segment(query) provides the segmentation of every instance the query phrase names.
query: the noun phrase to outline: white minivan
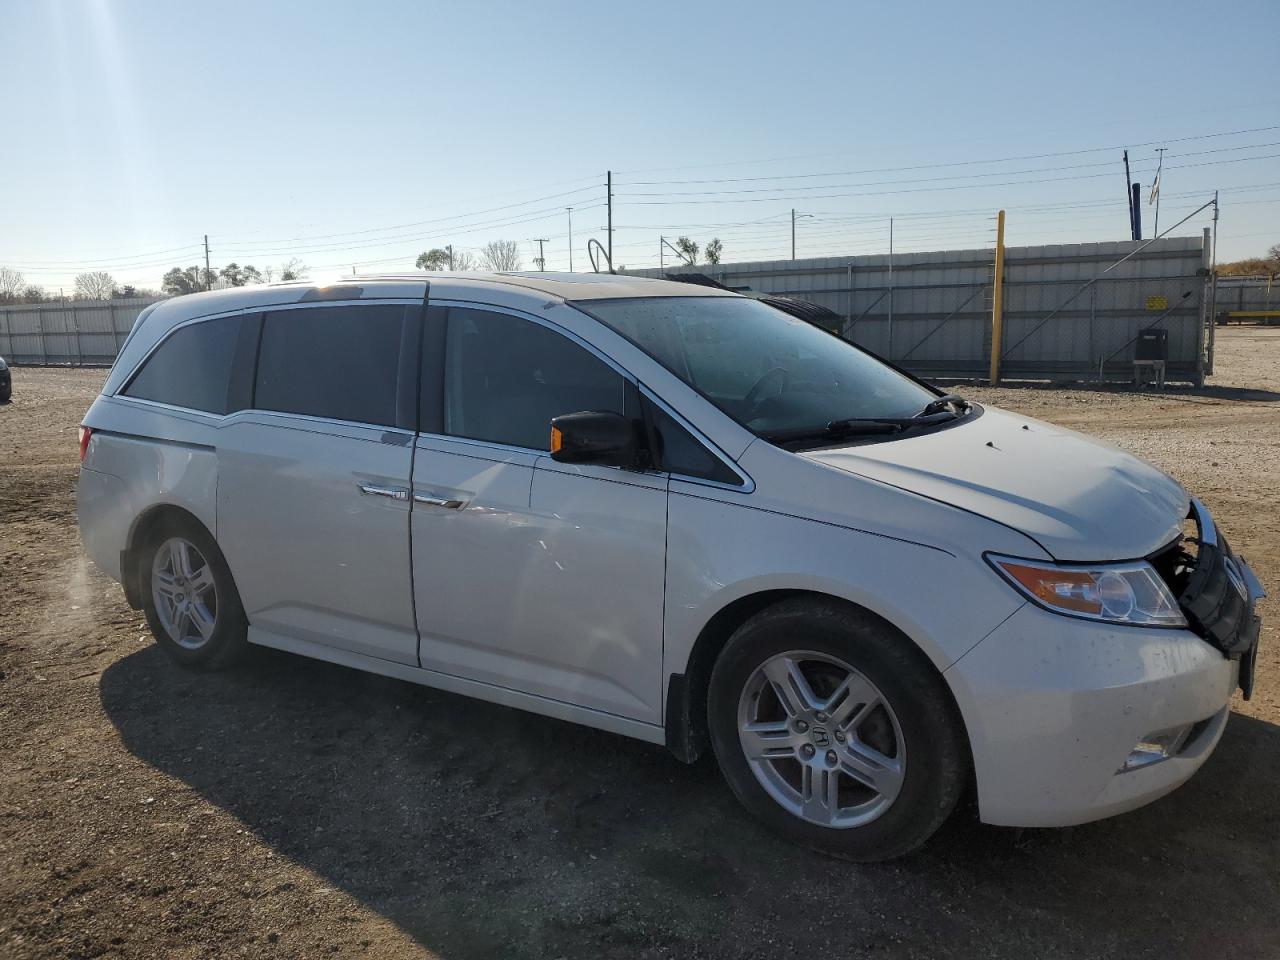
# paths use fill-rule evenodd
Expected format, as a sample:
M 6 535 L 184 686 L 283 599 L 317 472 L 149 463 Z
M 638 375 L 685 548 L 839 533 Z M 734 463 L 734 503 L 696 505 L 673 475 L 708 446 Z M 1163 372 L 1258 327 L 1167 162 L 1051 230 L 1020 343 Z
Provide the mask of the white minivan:
M 770 827 L 801 843 L 858 861 L 895 857 L 925 842 L 972 784 L 983 822 L 1022 826 L 1072 825 L 1129 810 L 1171 791 L 1197 771 L 1223 734 L 1233 690 L 1253 687 L 1261 586 L 1200 504 L 1148 463 L 1070 431 L 944 394 L 853 345 L 767 304 L 724 291 L 664 281 L 590 274 L 411 275 L 248 287 L 166 300 L 140 315 L 81 431 L 80 526 L 86 550 L 145 614 L 160 646 L 184 667 L 219 668 L 253 642 L 663 744 L 687 763 L 712 750 L 737 799 Z

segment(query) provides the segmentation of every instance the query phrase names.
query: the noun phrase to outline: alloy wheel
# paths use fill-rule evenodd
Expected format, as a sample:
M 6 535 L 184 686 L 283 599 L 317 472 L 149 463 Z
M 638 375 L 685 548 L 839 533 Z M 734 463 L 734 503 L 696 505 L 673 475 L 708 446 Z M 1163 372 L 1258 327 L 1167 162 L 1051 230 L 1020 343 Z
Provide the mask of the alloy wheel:
M 819 652 L 795 651 L 771 656 L 750 676 L 740 695 L 738 709 L 739 740 L 749 765 L 758 782 L 780 806 L 803 820 L 830 828 L 850 828 L 869 823 L 889 809 L 901 790 L 906 767 L 905 745 L 898 719 L 883 693 L 865 676 L 841 659 Z
M 151 579 L 152 595 L 157 616 L 168 637 L 182 647 L 192 650 L 200 649 L 211 639 L 217 624 L 218 598 L 213 572 L 208 562 L 195 545 L 180 537 L 173 537 L 163 542 L 156 551 L 152 564 Z

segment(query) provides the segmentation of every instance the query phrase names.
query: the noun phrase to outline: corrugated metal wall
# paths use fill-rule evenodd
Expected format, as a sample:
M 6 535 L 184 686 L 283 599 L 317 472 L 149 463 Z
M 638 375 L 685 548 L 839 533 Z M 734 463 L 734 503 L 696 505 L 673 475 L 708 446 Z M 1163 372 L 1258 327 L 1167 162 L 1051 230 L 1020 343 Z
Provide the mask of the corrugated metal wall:
M 1134 343 L 1139 330 L 1151 326 L 1169 330 L 1168 378 L 1199 383 L 1203 372 L 1206 242 L 1202 236 L 1158 240 L 1121 265 L 1111 266 L 1136 248 L 1132 241 L 1006 248 L 1002 377 L 1034 379 L 1129 379 L 1133 372 Z M 671 268 L 667 273 L 703 273 L 732 288 L 799 297 L 826 306 L 844 317 L 844 336 L 923 377 L 976 378 L 987 376 L 990 356 L 993 250 L 977 249 L 873 256 L 837 257 Z M 658 269 L 626 271 L 635 275 L 659 276 Z M 1088 280 L 1100 278 L 1081 292 Z
M 36 304 L 0 304 L 0 355 L 13 364 L 110 365 L 137 317 L 145 307 L 156 301 L 147 297 L 106 301 L 64 301 Z
M 1001 375 L 1012 379 L 1130 379 L 1137 331 L 1150 326 L 1169 330 L 1168 379 L 1197 382 L 1209 371 L 1204 364 L 1206 238 L 1190 237 L 1159 240 L 1118 266 L 1112 266 L 1136 248 L 1132 241 L 1006 248 Z M 730 287 L 803 298 L 829 308 L 844 317 L 844 336 L 921 376 L 937 378 L 985 378 L 990 358 L 993 251 L 969 250 L 740 263 L 674 268 L 667 272 L 704 273 Z M 110 364 L 138 314 L 153 300 L 139 299 L 0 306 L 0 355 L 17 364 Z M 1219 309 L 1236 309 L 1223 303 L 1233 295 L 1219 284 Z M 658 270 L 634 270 L 633 275 L 657 276 Z
M 1216 294 L 1216 310 L 1220 316 L 1223 312 L 1280 311 L 1280 278 L 1252 277 L 1218 278 Z

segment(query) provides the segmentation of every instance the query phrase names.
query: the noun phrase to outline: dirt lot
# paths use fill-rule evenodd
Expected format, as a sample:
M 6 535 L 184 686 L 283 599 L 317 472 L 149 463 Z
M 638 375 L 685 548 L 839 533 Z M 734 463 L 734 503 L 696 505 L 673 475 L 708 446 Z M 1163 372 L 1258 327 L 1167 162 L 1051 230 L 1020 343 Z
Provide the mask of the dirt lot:
M 174 669 L 151 643 L 142 620 L 80 554 L 75 527 L 76 424 L 104 378 L 101 371 L 17 369 L 12 404 L 0 408 L 0 957 L 753 957 L 814 956 L 1113 957 L 1277 957 L 1280 947 L 1280 649 L 1275 625 L 1264 626 L 1259 688 L 1250 704 L 1238 703 L 1219 750 L 1189 785 L 1151 807 L 1110 821 L 1061 831 L 1014 831 L 981 826 L 963 809 L 925 851 L 895 864 L 861 867 L 826 860 L 776 840 L 741 813 L 710 763 L 687 769 L 655 747 L 409 685 L 262 650 L 230 674 L 196 676 Z M 1202 496 L 1273 594 L 1280 588 L 1280 329 L 1234 328 L 1219 334 L 1218 375 L 1204 391 L 964 390 L 978 399 L 1096 433 L 1157 463 Z

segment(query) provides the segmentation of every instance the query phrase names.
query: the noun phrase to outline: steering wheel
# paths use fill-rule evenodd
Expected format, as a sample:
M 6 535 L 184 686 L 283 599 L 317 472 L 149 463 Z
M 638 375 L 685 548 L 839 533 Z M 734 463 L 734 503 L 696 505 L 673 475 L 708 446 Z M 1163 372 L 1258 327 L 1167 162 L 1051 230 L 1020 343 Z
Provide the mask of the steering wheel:
M 762 374 L 753 385 L 743 399 L 752 412 L 763 402 L 766 385 L 772 380 L 778 380 L 778 388 L 775 395 L 780 395 L 785 391 L 790 381 L 790 375 L 788 370 L 782 367 L 774 367 Z

